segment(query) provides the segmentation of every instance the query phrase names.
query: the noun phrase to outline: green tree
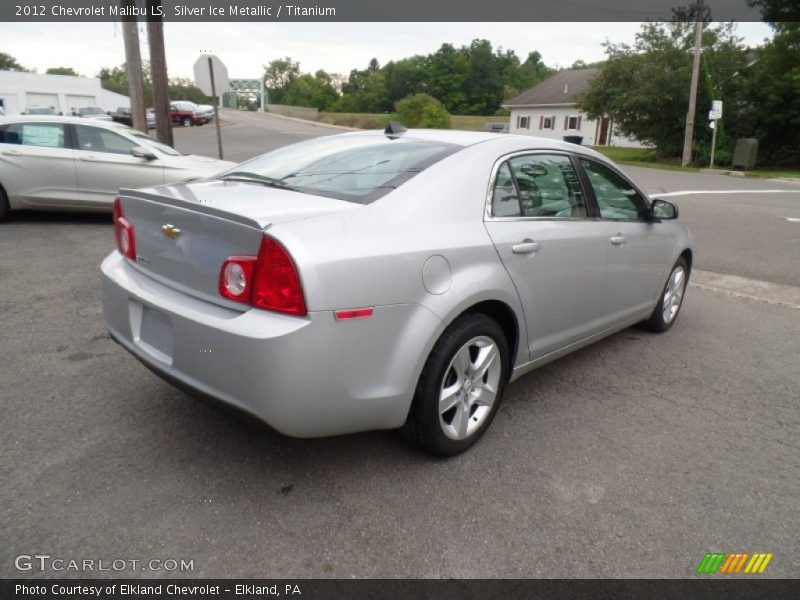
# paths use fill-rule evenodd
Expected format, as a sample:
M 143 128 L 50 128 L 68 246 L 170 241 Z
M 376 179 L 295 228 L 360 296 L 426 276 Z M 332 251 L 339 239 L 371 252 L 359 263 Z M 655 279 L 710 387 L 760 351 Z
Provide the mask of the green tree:
M 395 106 L 399 121 L 408 127 L 435 128 L 450 128 L 450 115 L 438 100 L 424 93 L 418 93 L 399 100 Z
M 451 44 L 442 44 L 438 51 L 427 57 L 426 65 L 428 93 L 434 97 L 441 99 L 442 104 L 453 114 L 466 114 L 468 107 L 467 97 L 465 92 L 468 67 L 468 56 L 465 49 L 457 49 Z
M 797 134 L 800 124 L 800 6 L 795 0 L 749 0 L 749 4 L 761 9 L 764 21 L 770 24 L 774 31 L 774 37 L 754 52 L 745 74 L 747 86 L 741 102 L 743 118 L 740 133 L 742 137 L 756 137 L 759 141 L 759 162 L 795 166 L 800 165 L 800 139 Z
M 677 156 L 682 148 L 691 74 L 694 24 L 684 22 L 644 23 L 633 45 L 606 42 L 605 47 L 607 57 L 589 90 L 578 103 L 593 119 L 605 116 L 612 118 L 618 131 L 655 146 L 662 155 Z M 698 86 L 695 142 L 698 160 L 706 157 L 711 133 L 704 127 L 712 99 L 719 99 L 726 102 L 725 122 L 737 122 L 737 100 L 741 95 L 743 80 L 739 75 L 747 66 L 747 50 L 736 35 L 733 24 L 723 24 L 705 29 L 703 36 L 703 59 L 706 76 L 704 84 Z
M 292 78 L 287 87 L 283 98 L 283 102 L 290 105 L 311 107 L 325 110 L 337 100 L 339 96 L 334 87 L 331 76 L 323 70 L 319 70 L 313 75 L 307 73 Z
M 503 100 L 504 87 L 499 68 L 503 61 L 498 59 L 493 52 L 491 44 L 488 40 L 477 39 L 472 41 L 469 50 L 468 70 L 465 82 L 468 114 L 492 114 L 500 105 Z
M 101 86 L 105 89 L 127 96 L 130 94 L 129 88 L 126 62 L 118 66 L 110 68 L 106 67 L 102 68 L 95 76 L 101 80 Z M 152 106 L 153 100 L 153 95 L 149 64 L 146 60 L 142 64 L 143 86 L 143 92 L 146 106 Z
M 46 70 L 46 74 L 54 75 L 58 75 L 81 76 L 73 68 L 69 67 L 65 67 L 61 66 L 62 67 L 51 67 Z
M 0 52 L 0 70 L 6 70 L 26 72 L 31 72 L 31 70 L 24 67 L 17 62 L 16 58 L 9 54 L 8 53 Z
M 293 79 L 300 75 L 299 63 L 288 57 L 272 60 L 265 68 L 265 72 L 264 79 L 265 85 L 269 91 L 271 103 L 280 104 L 284 103 L 284 97 Z
M 746 91 L 742 99 L 743 124 L 736 132 L 742 137 L 756 137 L 759 141 L 759 160 L 778 165 L 800 165 L 800 78 L 800 23 L 775 23 L 776 31 L 772 40 L 758 49 L 747 74 Z

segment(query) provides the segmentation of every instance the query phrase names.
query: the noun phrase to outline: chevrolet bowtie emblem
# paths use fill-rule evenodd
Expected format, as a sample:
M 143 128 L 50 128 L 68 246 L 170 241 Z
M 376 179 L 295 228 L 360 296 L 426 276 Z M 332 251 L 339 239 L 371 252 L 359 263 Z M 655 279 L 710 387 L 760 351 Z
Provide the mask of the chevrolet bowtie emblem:
M 177 228 L 170 224 L 163 224 L 162 227 L 162 234 L 166 237 L 173 239 L 177 239 L 182 235 L 182 231 L 178 228 Z

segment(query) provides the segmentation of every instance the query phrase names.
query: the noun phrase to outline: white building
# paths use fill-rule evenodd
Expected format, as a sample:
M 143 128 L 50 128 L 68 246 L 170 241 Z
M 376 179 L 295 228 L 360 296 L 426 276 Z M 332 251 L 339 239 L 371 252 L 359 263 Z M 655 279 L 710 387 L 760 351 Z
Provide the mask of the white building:
M 57 113 L 69 114 L 74 107 L 98 106 L 106 111 L 113 111 L 120 107 L 130 107 L 129 97 L 102 89 L 100 79 L 61 75 L 50 75 L 13 71 L 0 71 L 0 104 L 7 115 L 15 115 L 34 107 L 53 107 Z
M 504 104 L 503 106 L 511 111 L 509 131 L 513 133 L 558 139 L 562 139 L 566 136 L 581 136 L 583 145 L 598 146 L 607 146 L 644 147 L 641 142 L 621 135 L 614 131 L 614 122 L 604 117 L 595 121 L 588 118 L 587 114 L 577 108 L 577 102 L 581 95 L 587 91 L 598 69 L 572 69 L 563 70 Z

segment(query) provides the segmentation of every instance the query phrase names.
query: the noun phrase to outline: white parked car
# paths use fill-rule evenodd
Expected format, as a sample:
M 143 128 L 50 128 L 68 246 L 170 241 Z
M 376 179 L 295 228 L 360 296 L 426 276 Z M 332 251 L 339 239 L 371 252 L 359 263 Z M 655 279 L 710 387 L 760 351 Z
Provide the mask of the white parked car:
M 234 163 L 201 156 L 184 155 L 140 132 L 110 121 L 89 120 L 79 117 L 22 116 L 0 118 L 0 219 L 10 210 L 29 209 L 111 210 L 119 188 L 137 188 L 205 178 L 231 167 Z

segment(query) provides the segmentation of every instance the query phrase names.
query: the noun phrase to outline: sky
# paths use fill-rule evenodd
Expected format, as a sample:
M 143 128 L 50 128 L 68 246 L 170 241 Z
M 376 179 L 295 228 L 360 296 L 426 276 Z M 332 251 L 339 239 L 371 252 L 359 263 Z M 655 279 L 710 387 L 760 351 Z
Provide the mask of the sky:
M 553 67 L 568 67 L 577 59 L 592 62 L 604 59 L 602 43 L 606 41 L 632 43 L 640 23 L 280 23 L 183 23 L 167 22 L 164 27 L 168 70 L 170 77 L 192 77 L 194 63 L 202 51 L 215 53 L 226 64 L 230 78 L 260 78 L 263 74 L 263 66 L 273 59 L 288 56 L 300 62 L 301 72 L 312 72 L 322 69 L 332 73 L 348 74 L 352 68 L 364 69 L 373 56 L 382 65 L 389 61 L 436 51 L 443 43 L 466 46 L 475 38 L 489 39 L 495 48 L 513 49 L 523 61 L 532 50 L 539 51 L 546 65 Z M 103 67 L 113 67 L 125 62 L 120 23 L 0 23 L 0 52 L 10 53 L 24 66 L 42 73 L 49 67 L 64 66 L 73 68 L 82 75 L 93 76 Z M 738 34 L 751 46 L 759 45 L 772 34 L 770 28 L 761 22 L 738 23 Z M 143 24 L 140 36 L 143 59 L 149 56 Z

